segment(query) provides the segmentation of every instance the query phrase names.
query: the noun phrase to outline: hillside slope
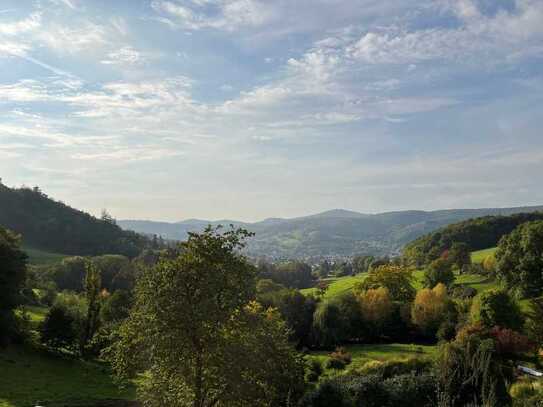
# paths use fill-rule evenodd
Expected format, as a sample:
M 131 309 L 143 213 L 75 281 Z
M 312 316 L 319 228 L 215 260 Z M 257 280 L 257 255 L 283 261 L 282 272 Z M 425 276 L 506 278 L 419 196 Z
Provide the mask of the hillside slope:
M 358 254 L 386 255 L 399 253 L 405 244 L 421 236 L 447 225 L 468 219 L 491 215 L 505 215 L 543 210 L 543 206 L 533 207 L 444 210 L 428 212 L 422 211 L 400 211 L 371 215 L 342 210 L 334 210 L 314 215 L 289 219 L 274 218 L 254 223 L 249 223 L 227 220 L 218 221 L 192 220 L 174 223 L 132 220 L 122 220 L 117 223 L 125 229 L 150 234 L 158 234 L 168 239 L 185 240 L 188 232 L 201 230 L 208 224 L 215 225 L 219 224 L 241 226 L 255 233 L 255 237 L 250 240 L 248 250 L 251 255 L 278 258 L 299 258 L 317 256 L 350 256 Z
M 420 265 L 425 264 L 441 256 L 446 250 L 450 249 L 453 243 L 464 243 L 472 252 L 495 247 L 503 236 L 509 234 L 519 225 L 529 221 L 543 220 L 543 210 L 538 212 L 522 213 L 517 213 L 506 216 L 487 216 L 456 223 L 420 237 L 407 245 L 404 251 L 405 258 L 415 264 Z
M 130 257 L 135 256 L 148 244 L 148 239 L 134 232 L 126 231 L 122 229 L 111 220 L 102 220 L 50 198 L 38 189 L 21 188 L 17 189 L 10 188 L 0 183 L 0 226 L 10 229 L 21 235 L 25 246 L 46 251 L 74 255 L 122 254 Z

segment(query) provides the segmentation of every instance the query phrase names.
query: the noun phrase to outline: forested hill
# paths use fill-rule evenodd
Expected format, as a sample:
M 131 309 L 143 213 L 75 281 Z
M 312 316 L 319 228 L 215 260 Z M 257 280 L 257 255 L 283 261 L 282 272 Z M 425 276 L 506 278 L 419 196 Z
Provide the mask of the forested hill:
M 10 229 L 23 236 L 23 245 L 43 250 L 73 255 L 121 254 L 130 257 L 136 256 L 148 243 L 147 238 L 134 232 L 122 230 L 112 219 L 101 220 L 86 213 L 70 207 L 63 203 L 51 199 L 37 188 L 24 188 L 12 189 L 0 183 L 0 226 Z
M 248 223 L 226 220 L 212 222 L 204 220 L 190 220 L 174 223 L 126 220 L 117 222 L 124 228 L 142 233 L 158 234 L 166 238 L 180 240 L 186 239 L 188 231 L 199 231 L 209 224 L 233 224 L 245 228 L 257 234 L 249 242 L 248 249 L 250 254 L 256 256 L 269 256 L 275 258 L 305 258 L 315 256 L 351 256 L 359 254 L 386 255 L 399 254 L 405 244 L 421 236 L 447 225 L 468 219 L 489 215 L 506 215 L 543 210 L 543 206 L 535 207 L 446 210 L 428 212 L 422 211 L 400 211 L 371 215 L 345 210 L 334 210 L 315 215 L 290 219 L 273 218 L 254 223 Z
M 404 257 L 411 262 L 417 264 L 425 264 L 441 256 L 443 252 L 451 248 L 453 243 L 465 243 L 468 247 L 470 251 L 475 251 L 490 248 L 496 246 L 502 237 L 510 233 L 519 225 L 530 221 L 543 220 L 543 207 L 539 212 L 514 214 L 507 216 L 488 216 L 469 220 L 447 226 L 432 233 L 423 236 L 417 239 L 406 246 L 404 252 Z

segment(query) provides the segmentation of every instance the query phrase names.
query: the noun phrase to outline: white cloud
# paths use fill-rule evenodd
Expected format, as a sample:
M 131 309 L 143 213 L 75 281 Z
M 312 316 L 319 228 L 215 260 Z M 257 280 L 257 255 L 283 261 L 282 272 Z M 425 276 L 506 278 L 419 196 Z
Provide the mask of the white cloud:
M 133 48 L 129 46 L 127 46 L 117 50 L 113 51 L 107 54 L 107 58 L 101 61 L 102 64 L 117 65 L 138 65 L 145 64 L 146 60 L 142 53 Z
M 40 13 L 33 13 L 28 17 L 22 20 L 8 23 L 0 23 L 0 35 L 13 36 L 19 35 L 25 33 L 35 30 L 41 26 L 41 22 L 42 18 Z
M 41 31 L 37 38 L 38 40 L 57 52 L 64 53 L 75 53 L 85 51 L 106 45 L 108 43 L 106 29 L 102 26 L 88 21 L 84 21 L 77 28 L 58 24 L 52 24 L 48 26 L 46 30 Z
M 208 1 L 192 1 L 191 7 L 170 1 L 156 0 L 151 3 L 152 7 L 158 13 L 169 17 L 159 17 L 160 21 L 166 23 L 171 26 L 177 25 L 181 28 L 192 30 L 197 30 L 207 28 L 217 29 L 231 31 L 244 27 L 257 27 L 269 21 L 272 17 L 271 10 L 267 3 L 260 2 L 255 0 L 230 0 Z M 211 8 L 213 11 L 210 13 L 206 12 Z

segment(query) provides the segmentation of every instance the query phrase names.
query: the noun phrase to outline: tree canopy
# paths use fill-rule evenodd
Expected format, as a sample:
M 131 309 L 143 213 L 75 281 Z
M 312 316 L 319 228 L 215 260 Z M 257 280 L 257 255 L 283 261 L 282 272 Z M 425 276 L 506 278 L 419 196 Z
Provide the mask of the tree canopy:
M 22 298 L 20 294 L 25 279 L 26 265 L 26 254 L 21 250 L 19 237 L 10 231 L 0 227 L 0 345 L 8 341 L 13 333 L 14 325 L 14 318 L 13 311 L 21 302 Z
M 276 311 L 266 310 L 254 302 L 256 270 L 239 252 L 249 234 L 242 230 L 230 230 L 222 233 L 218 230 L 209 228 L 200 234 L 190 234 L 188 241 L 183 243 L 175 255 L 164 255 L 156 265 L 143 271 L 135 289 L 135 303 L 127 320 L 122 323 L 119 333 L 120 339 L 111 351 L 114 369 L 123 377 L 142 370 L 148 372 L 140 390 L 144 402 L 151 406 L 187 406 L 200 407 L 223 406 L 281 406 L 289 399 L 295 400 L 299 394 L 303 377 L 302 362 L 288 343 L 288 330 Z
M 539 297 L 543 292 L 543 221 L 537 221 L 522 224 L 509 235 L 504 237 L 500 242 L 496 254 L 496 273 L 497 277 L 506 283 L 508 287 L 518 290 L 520 294 L 529 297 Z

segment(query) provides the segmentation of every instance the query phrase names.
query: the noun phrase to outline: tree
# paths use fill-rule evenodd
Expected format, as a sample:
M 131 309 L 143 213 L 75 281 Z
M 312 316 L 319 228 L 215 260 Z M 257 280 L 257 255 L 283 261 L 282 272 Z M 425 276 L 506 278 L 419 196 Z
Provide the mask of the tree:
M 84 289 L 83 284 L 85 277 L 86 269 L 88 260 L 80 256 L 76 256 L 63 259 L 59 264 L 53 266 L 53 278 L 59 290 L 70 290 L 78 292 L 82 292 Z
M 353 265 L 354 273 L 357 274 L 368 272 L 372 263 L 376 260 L 373 256 L 356 256 L 353 260 Z
M 220 229 L 208 227 L 202 234 L 190 233 L 187 241 L 181 244 L 175 255 L 163 255 L 157 265 L 143 270 L 135 288 L 135 302 L 128 319 L 120 325 L 119 339 L 108 352 L 116 373 L 122 377 L 128 377 L 142 371 L 147 372 L 140 388 L 143 401 L 148 406 L 196 407 L 251 406 L 278 406 L 290 399 L 294 403 L 300 390 L 300 378 L 303 379 L 303 363 L 287 342 L 287 328 L 275 311 L 265 309 L 251 302 L 255 295 L 256 269 L 240 254 L 250 233 L 243 230 L 229 230 L 223 233 Z
M 346 339 L 355 340 L 362 338 L 365 334 L 365 326 L 360 307 L 360 303 L 357 297 L 352 292 L 348 292 L 334 298 L 333 302 L 338 308 L 340 317 L 342 320 L 342 325 Z
M 425 269 L 424 274 L 424 278 L 423 282 L 424 286 L 428 288 L 432 288 L 441 283 L 448 287 L 454 282 L 455 278 L 454 274 L 452 270 L 452 266 L 451 261 L 441 258 L 434 261 Z
M 259 278 L 264 279 L 270 279 L 287 287 L 299 289 L 311 287 L 315 279 L 312 272 L 311 266 L 301 261 L 291 261 L 275 265 L 263 262 L 259 262 L 258 269 Z
M 24 285 L 26 269 L 26 263 L 27 257 L 20 247 L 20 238 L 8 230 L 0 227 L 0 345 L 7 343 L 15 333 L 15 317 L 13 312 L 16 307 L 21 304 L 22 297 L 20 292 Z
M 326 301 L 319 304 L 313 316 L 313 333 L 316 344 L 323 348 L 332 349 L 339 345 L 347 339 L 347 328 L 344 320 L 341 316 L 340 310 L 336 304 Z
M 439 406 L 448 407 L 480 406 L 511 406 L 511 399 L 507 391 L 507 384 L 512 378 L 512 368 L 501 359 L 497 353 L 493 339 L 473 333 L 460 340 L 444 344 L 440 349 L 437 368 L 439 387 L 438 392 Z
M 394 305 L 388 289 L 384 287 L 373 289 L 369 289 L 362 292 L 358 296 L 363 321 L 368 325 L 368 333 L 372 336 L 378 336 L 383 333 L 384 330 L 394 311 Z
M 319 266 L 318 270 L 318 274 L 320 278 L 324 278 L 328 277 L 331 271 L 332 271 L 332 267 L 329 261 L 328 260 L 324 260 Z
M 448 302 L 447 289 L 441 282 L 432 289 L 423 289 L 418 291 L 412 306 L 411 314 L 413 323 L 419 327 L 424 334 L 432 336 L 435 335 L 443 320 L 445 319 Z
M 343 263 L 338 263 L 334 268 L 334 274 L 338 277 L 348 276 L 353 274 L 353 268 L 351 264 L 347 262 L 341 262 Z
M 62 348 L 72 348 L 75 344 L 77 340 L 76 322 L 74 316 L 64 307 L 60 305 L 54 305 L 48 312 L 41 326 L 41 341 L 49 346 L 59 349 Z
M 527 330 L 532 340 L 536 343 L 543 345 L 543 298 L 536 299 L 532 299 L 530 302 L 530 310 L 528 314 Z
M 506 283 L 508 288 L 513 288 L 519 291 L 521 295 L 532 298 L 539 296 L 543 293 L 543 221 L 536 221 L 523 224 L 516 228 L 510 235 L 506 236 L 500 241 L 496 254 L 496 274 L 498 278 Z
M 87 355 L 87 347 L 96 332 L 98 331 L 100 319 L 99 320 L 101 301 L 100 303 L 101 279 L 99 271 L 93 263 L 87 261 L 86 268 L 86 273 L 84 283 L 85 296 L 87 301 L 87 311 L 86 316 L 81 334 L 80 345 L 80 355 Z
M 370 289 L 385 288 L 387 289 L 392 300 L 402 302 L 409 302 L 414 298 L 416 291 L 411 283 L 412 279 L 412 272 L 404 267 L 387 264 L 371 269 L 368 276 L 363 282 L 359 283 L 355 286 L 355 291 L 360 292 L 365 291 Z
M 473 322 L 479 322 L 489 329 L 495 326 L 505 328 L 509 328 L 518 331 L 522 329 L 524 321 L 524 317 L 518 303 L 510 296 L 508 292 L 504 290 L 495 289 L 493 290 L 485 291 L 476 298 L 472 305 L 470 313 Z
M 126 290 L 117 290 L 102 301 L 102 304 L 100 308 L 100 320 L 105 323 L 116 323 L 120 322 L 128 317 L 132 301 L 131 295 Z
M 277 308 L 290 330 L 290 338 L 296 345 L 299 348 L 303 346 L 309 346 L 313 320 L 313 315 L 316 308 L 316 301 L 311 297 L 306 297 L 296 290 L 289 290 L 285 289 L 277 292 L 273 297 L 270 305 Z
M 461 271 L 465 268 L 463 267 L 471 265 L 471 252 L 468 245 L 463 242 L 456 242 L 451 245 L 451 247 L 448 252 L 447 260 L 451 262 L 451 264 Z

